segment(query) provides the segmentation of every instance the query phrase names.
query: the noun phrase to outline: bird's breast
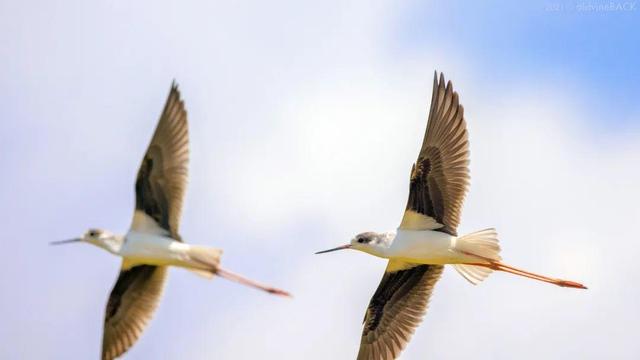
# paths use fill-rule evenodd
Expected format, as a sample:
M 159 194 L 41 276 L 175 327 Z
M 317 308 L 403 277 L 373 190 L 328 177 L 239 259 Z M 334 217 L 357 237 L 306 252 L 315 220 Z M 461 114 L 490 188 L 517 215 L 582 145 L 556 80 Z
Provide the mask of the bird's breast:
M 169 237 L 152 234 L 133 232 L 128 233 L 121 252 L 122 257 L 130 263 L 136 263 L 154 265 L 168 265 L 172 264 L 186 256 L 188 245 L 177 241 Z
M 456 253 L 452 251 L 455 247 L 455 243 L 456 237 L 443 232 L 427 230 L 422 231 L 404 230 L 399 230 L 396 235 L 389 249 L 389 258 L 396 259 L 409 262 L 427 264 L 443 264 L 450 263 L 455 260 Z

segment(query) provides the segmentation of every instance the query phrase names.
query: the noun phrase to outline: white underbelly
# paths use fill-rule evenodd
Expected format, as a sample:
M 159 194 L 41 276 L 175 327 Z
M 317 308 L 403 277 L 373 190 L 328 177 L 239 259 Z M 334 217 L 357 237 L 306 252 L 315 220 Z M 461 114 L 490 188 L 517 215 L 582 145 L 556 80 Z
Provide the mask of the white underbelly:
M 456 237 L 443 232 L 426 230 L 424 231 L 398 230 L 398 231 L 389 249 L 389 258 L 408 262 L 424 264 L 452 264 L 459 263 L 464 261 L 464 256 L 455 250 L 456 244 Z
M 127 265 L 132 266 L 140 264 L 155 265 L 181 265 L 184 261 L 188 260 L 188 253 L 189 245 L 176 241 L 169 237 L 154 235 L 155 234 L 140 233 L 132 231 L 128 233 L 120 253 Z

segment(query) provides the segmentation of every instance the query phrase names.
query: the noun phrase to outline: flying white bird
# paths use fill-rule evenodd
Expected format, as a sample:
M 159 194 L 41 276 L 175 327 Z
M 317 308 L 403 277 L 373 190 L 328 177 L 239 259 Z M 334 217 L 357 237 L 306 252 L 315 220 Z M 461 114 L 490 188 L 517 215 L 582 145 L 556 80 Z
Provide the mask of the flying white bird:
M 178 231 L 188 175 L 189 147 L 187 114 L 176 84 L 173 83 L 167 101 L 150 144 L 140 166 L 135 184 L 136 200 L 132 223 L 127 235 L 117 235 L 105 230 L 90 229 L 79 238 L 54 242 L 51 244 L 62 244 L 76 242 L 84 242 L 95 245 L 113 254 L 123 258 L 120 274 L 110 295 L 106 308 L 102 346 L 102 360 L 114 359 L 125 353 L 137 340 L 150 320 L 159 302 L 164 286 L 168 266 L 183 267 L 200 275 L 210 278 L 216 275 L 278 295 L 289 296 L 287 292 L 258 283 L 221 268 L 219 264 L 222 250 L 214 248 L 183 243 Z
M 463 202 L 469 183 L 469 149 L 467 131 L 462 108 L 450 81 L 445 85 L 444 75 L 440 74 L 439 82 L 436 72 L 426 132 L 418 158 L 411 171 L 409 197 L 402 221 L 396 232 L 379 233 L 367 232 L 358 234 L 349 244 L 317 253 L 322 253 L 344 249 L 354 249 L 389 260 L 383 277 L 367 308 L 358 356 L 359 360 L 387 360 L 397 358 L 422 320 L 435 284 L 440 277 L 445 264 L 451 264 L 466 280 L 476 285 L 483 280 L 494 270 L 503 271 L 565 287 L 587 289 L 583 284 L 547 277 L 512 267 L 501 262 L 497 233 L 494 229 L 486 229 L 459 237 L 457 231 Z

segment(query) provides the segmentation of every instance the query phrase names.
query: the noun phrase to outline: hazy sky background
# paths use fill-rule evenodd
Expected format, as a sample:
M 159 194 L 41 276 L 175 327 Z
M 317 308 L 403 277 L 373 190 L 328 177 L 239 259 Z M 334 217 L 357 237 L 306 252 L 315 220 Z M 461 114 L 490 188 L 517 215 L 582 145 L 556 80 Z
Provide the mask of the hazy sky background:
M 92 246 L 48 247 L 47 242 L 80 235 L 89 226 L 126 232 L 133 209 L 133 180 L 173 79 L 179 83 L 189 112 L 191 139 L 191 177 L 181 230 L 185 241 L 224 248 L 223 266 L 293 292 L 294 300 L 277 298 L 219 279 L 209 282 L 183 270 L 172 270 L 163 300 L 149 328 L 127 356 L 132 359 L 350 359 L 357 353 L 364 310 L 386 267 L 383 260 L 352 251 L 314 257 L 313 252 L 347 242 L 356 233 L 368 230 L 388 231 L 398 226 L 407 195 L 409 171 L 421 144 L 431 93 L 433 70 L 443 71 L 460 94 L 470 131 L 472 184 L 464 209 L 460 234 L 495 225 L 499 232 L 505 261 L 525 269 L 584 282 L 589 291 L 564 289 L 499 273 L 474 288 L 450 268 L 437 285 L 427 316 L 403 355 L 402 359 L 638 359 L 637 326 L 640 319 L 640 246 L 636 226 L 640 218 L 640 66 L 639 10 L 633 2 L 616 2 L 623 10 L 598 8 L 611 2 L 548 1 L 531 4 L 491 1 L 470 5 L 462 2 L 326 1 L 309 4 L 301 1 L 235 2 L 0 1 L 0 167 L 0 208 L 4 248 L 0 279 L 0 359 L 85 359 L 99 357 L 104 306 L 119 269 L 119 260 Z

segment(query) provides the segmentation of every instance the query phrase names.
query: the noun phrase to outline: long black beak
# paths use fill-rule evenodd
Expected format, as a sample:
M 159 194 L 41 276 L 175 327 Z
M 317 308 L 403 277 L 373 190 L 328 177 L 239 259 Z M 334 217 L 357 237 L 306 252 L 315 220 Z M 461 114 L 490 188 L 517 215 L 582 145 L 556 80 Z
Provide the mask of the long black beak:
M 75 239 L 70 239 L 66 240 L 56 241 L 50 242 L 50 245 L 59 245 L 71 243 L 78 242 L 82 241 L 81 240 L 80 238 L 73 238 Z
M 348 244 L 334 248 L 322 251 L 317 252 L 314 254 L 319 254 L 331 252 L 339 250 L 348 249 L 352 247 L 351 244 Z

